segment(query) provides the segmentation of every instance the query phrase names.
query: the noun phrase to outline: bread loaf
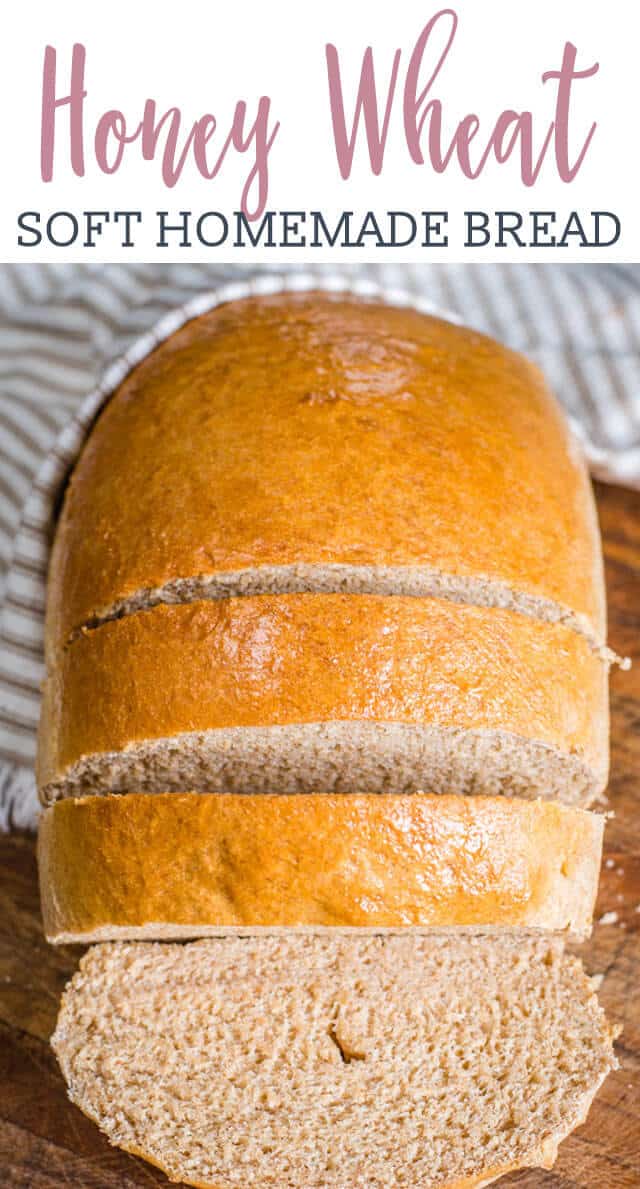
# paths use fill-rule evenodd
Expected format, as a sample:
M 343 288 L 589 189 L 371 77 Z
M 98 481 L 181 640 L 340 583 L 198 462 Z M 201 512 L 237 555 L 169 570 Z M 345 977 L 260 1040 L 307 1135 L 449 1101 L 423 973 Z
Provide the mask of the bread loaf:
M 173 790 L 259 792 L 397 792 L 508 793 L 588 804 L 603 790 L 607 773 L 607 670 L 583 637 L 563 625 L 537 622 L 510 610 L 459 605 L 443 599 L 343 594 L 253 595 L 181 606 L 158 606 L 86 631 L 60 654 L 45 684 L 39 759 L 39 780 L 45 800 L 86 793 Z
M 66 991 L 52 1042 L 73 1099 L 118 1144 L 199 1189 L 387 1189 L 391 1186 L 473 1189 L 515 1168 L 553 1163 L 558 1142 L 581 1121 L 614 1059 L 611 1033 L 578 961 L 565 956 L 557 934 L 589 932 L 602 840 L 602 819 L 579 810 L 602 794 L 608 765 L 604 586 L 596 517 L 584 463 L 541 376 L 529 362 L 480 335 L 408 309 L 317 293 L 282 295 L 224 305 L 177 331 L 130 374 L 99 417 L 66 491 L 51 559 L 38 780 L 46 808 L 40 825 L 39 862 L 46 935 L 54 942 L 229 935 L 185 946 L 127 942 L 93 947 Z
M 149 943 L 102 945 L 91 948 L 64 995 L 53 1044 L 73 1101 L 118 1145 L 153 1162 L 175 1179 L 202 1188 L 386 1189 L 390 1186 L 442 1189 L 486 1183 L 515 1168 L 552 1165 L 559 1141 L 583 1120 L 599 1084 L 614 1065 L 611 1032 L 578 960 L 564 955 L 558 942 L 533 937 L 460 937 L 291 937 L 211 940 L 185 946 Z
M 45 801 L 88 793 L 174 790 L 260 792 L 502 792 L 589 805 L 603 792 L 608 771 L 604 593 L 597 525 L 587 475 L 560 414 L 537 371 L 526 360 L 478 334 L 407 309 L 330 294 L 280 294 L 221 306 L 177 331 L 130 374 L 99 417 L 67 490 L 52 554 L 47 613 L 48 668 L 39 747 L 39 784 Z
M 308 590 L 430 595 L 486 606 L 506 606 L 542 620 L 567 623 L 601 645 L 605 631 L 605 602 L 597 523 L 586 469 L 540 373 L 527 360 L 477 333 L 408 309 L 324 293 L 287 294 L 226 304 L 184 326 L 134 369 L 101 414 L 69 484 L 52 556 L 47 631 L 50 655 L 78 630 L 156 603 L 199 600 L 206 597 Z
M 480 797 L 359 795 L 338 797 L 319 793 L 306 796 L 202 796 L 187 793 L 93 797 L 63 800 L 44 812 L 40 824 L 38 851 L 45 933 L 55 943 L 131 938 L 182 939 L 236 931 L 348 929 L 521 928 L 567 930 L 580 937 L 589 933 L 601 858 L 603 817 L 551 803 Z

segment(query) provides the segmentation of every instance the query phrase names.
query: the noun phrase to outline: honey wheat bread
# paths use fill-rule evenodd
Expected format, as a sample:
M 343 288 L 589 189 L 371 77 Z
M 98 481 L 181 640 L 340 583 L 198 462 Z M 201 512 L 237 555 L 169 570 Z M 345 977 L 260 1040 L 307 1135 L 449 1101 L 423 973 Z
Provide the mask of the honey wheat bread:
M 272 1186 L 284 1189 L 386 1189 L 389 1185 L 435 1187 L 485 1183 L 514 1168 L 553 1164 L 558 1143 L 583 1120 L 599 1084 L 615 1064 L 611 1032 L 579 962 L 546 938 L 293 937 L 207 940 L 187 946 L 149 943 L 100 945 L 90 949 L 65 993 L 52 1042 L 73 1101 L 104 1130 L 112 1142 L 157 1164 L 173 1179 L 217 1189 Z
M 585 466 L 540 375 L 527 361 L 481 336 L 410 310 L 315 293 L 232 303 L 187 324 L 134 370 L 101 414 L 69 484 L 52 554 L 47 611 L 47 665 L 38 765 L 44 815 L 38 849 L 46 930 L 53 941 L 231 934 L 188 945 L 121 942 L 92 948 L 66 991 L 52 1042 L 73 1099 L 118 1144 L 162 1167 L 171 1178 L 209 1189 L 387 1189 L 388 1185 L 471 1189 L 527 1164 L 551 1165 L 559 1141 L 582 1120 L 613 1059 L 612 1035 L 582 969 L 548 930 L 585 934 L 591 922 L 603 821 L 553 801 L 587 806 L 602 793 L 608 766 L 604 589 L 596 518 Z
M 510 610 L 461 605 L 435 598 L 330 594 L 251 596 L 176 606 L 158 606 L 85 632 L 59 656 L 45 684 L 40 733 L 38 777 L 44 799 L 111 791 L 296 792 L 403 792 L 500 793 L 549 797 L 588 805 L 606 784 L 608 761 L 607 670 L 583 637 L 563 625 L 540 623 Z
M 605 633 L 605 601 L 597 521 L 585 464 L 541 375 L 526 359 L 477 333 L 405 308 L 324 293 L 287 294 L 225 304 L 184 326 L 134 369 L 102 412 L 71 478 L 53 549 L 46 629 L 50 656 L 79 628 L 159 602 L 192 601 L 205 597 L 310 590 L 439 595 L 475 604 L 509 606 L 540 619 L 566 622 L 601 644 Z
M 566 930 L 581 937 L 589 933 L 598 880 L 604 818 L 552 803 L 482 797 L 363 795 L 333 796 L 320 793 L 299 796 L 162 794 L 93 797 L 61 800 L 41 815 L 38 854 L 45 933 L 50 941 L 63 943 L 129 938 L 172 939 L 261 930 L 391 929 L 510 928 Z

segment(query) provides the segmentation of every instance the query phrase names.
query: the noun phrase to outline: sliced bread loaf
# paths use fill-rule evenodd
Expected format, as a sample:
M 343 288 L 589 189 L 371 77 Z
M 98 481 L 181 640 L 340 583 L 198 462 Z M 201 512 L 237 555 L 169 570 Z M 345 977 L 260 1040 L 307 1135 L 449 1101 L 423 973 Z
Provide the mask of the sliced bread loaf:
M 446 600 L 395 596 L 298 594 L 239 598 L 177 606 L 159 606 L 86 632 L 59 655 L 45 684 L 39 751 L 39 783 L 45 800 L 88 793 L 141 791 L 334 792 L 402 792 L 503 793 L 589 804 L 605 786 L 608 763 L 607 669 L 582 636 L 561 625 L 540 623 L 508 610 L 454 604 Z
M 277 1189 L 470 1188 L 527 1165 L 551 1166 L 560 1140 L 584 1120 L 597 1088 L 615 1063 L 611 1031 L 578 960 L 563 955 L 560 944 L 543 938 L 501 936 L 490 939 L 461 935 L 455 938 L 286 936 L 202 941 L 188 946 L 149 943 L 100 945 L 90 949 L 64 995 L 52 1042 L 73 1100 L 118 1145 L 153 1162 L 175 1179 L 206 1189 Z
M 323 930 L 328 928 L 381 930 L 496 927 L 565 930 L 583 936 L 589 933 L 601 858 L 603 817 L 551 803 L 497 798 L 414 795 L 403 797 L 383 795 L 207 796 L 174 793 L 65 799 L 43 812 L 39 829 L 38 855 L 45 933 L 54 944 L 123 938 L 174 939 L 244 931 Z
M 100 416 L 69 484 L 53 552 L 48 601 L 48 651 L 54 651 L 80 628 L 157 603 L 233 594 L 317 590 L 445 596 L 482 605 L 508 606 L 541 619 L 566 622 L 601 644 L 605 633 L 605 600 L 597 522 L 586 467 L 540 372 L 526 359 L 477 333 L 405 308 L 324 293 L 291 293 L 223 305 L 177 331 L 130 374 Z

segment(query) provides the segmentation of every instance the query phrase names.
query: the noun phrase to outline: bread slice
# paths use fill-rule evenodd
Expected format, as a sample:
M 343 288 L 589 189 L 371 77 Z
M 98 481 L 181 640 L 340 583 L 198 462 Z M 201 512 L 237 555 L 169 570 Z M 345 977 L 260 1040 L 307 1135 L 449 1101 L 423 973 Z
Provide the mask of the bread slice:
M 173 939 L 257 930 L 386 929 L 501 926 L 567 930 L 584 937 L 590 930 L 601 856 L 603 817 L 551 803 L 480 797 L 364 795 L 236 796 L 180 793 L 65 799 L 43 813 L 39 828 L 38 854 L 45 933 L 54 944 L 124 938 Z
M 212 939 L 186 945 L 127 943 L 99 945 L 88 952 L 65 993 L 52 1042 L 73 1101 L 104 1130 L 112 1142 L 155 1163 L 173 1179 L 209 1189 L 276 1189 L 387 1189 L 390 1185 L 429 1189 L 486 1183 L 513 1169 L 531 1165 L 552 1166 L 560 1140 L 584 1120 L 595 1093 L 615 1061 L 611 1031 L 578 959 L 565 956 L 558 941 L 529 937 L 331 937 L 325 936 Z
M 161 345 L 127 377 L 99 417 L 70 482 L 54 546 L 50 575 L 47 635 L 51 654 L 78 629 L 160 602 L 232 595 L 314 590 L 447 596 L 476 604 L 506 606 L 545 620 L 564 621 L 602 645 L 606 628 L 602 561 L 596 514 L 584 461 L 540 372 L 526 359 L 478 333 L 408 309 L 342 295 L 315 293 L 282 294 L 223 305 L 190 322 Z
M 608 763 L 607 668 L 582 637 L 562 625 L 540 623 L 508 610 L 454 604 L 446 600 L 392 596 L 300 594 L 250 597 L 153 608 L 86 632 L 60 655 L 45 684 L 40 736 L 38 776 L 44 799 L 104 792 L 184 791 L 277 792 L 402 792 L 503 793 L 589 804 L 605 786 Z

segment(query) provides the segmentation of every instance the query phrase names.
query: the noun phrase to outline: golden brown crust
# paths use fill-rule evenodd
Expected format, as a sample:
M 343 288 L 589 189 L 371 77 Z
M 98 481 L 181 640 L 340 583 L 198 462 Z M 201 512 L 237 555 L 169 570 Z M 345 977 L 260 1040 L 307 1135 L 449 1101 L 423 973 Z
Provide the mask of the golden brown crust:
M 276 566 L 329 565 L 414 567 L 491 583 L 559 604 L 602 639 L 605 628 L 604 586 L 597 524 L 587 473 L 540 372 L 523 357 L 474 332 L 408 309 L 317 293 L 266 297 L 227 304 L 187 324 L 134 370 L 102 413 L 71 480 L 52 555 L 47 636 L 51 652 L 76 628 L 134 593 L 184 578 L 221 575 Z
M 214 729 L 333 722 L 399 723 L 474 731 L 502 731 L 541 743 L 580 760 L 595 772 L 600 788 L 607 778 L 607 670 L 581 636 L 560 625 L 540 623 L 510 611 L 461 605 L 438 599 L 388 596 L 301 594 L 247 597 L 177 606 L 159 606 L 107 624 L 82 636 L 64 651 L 46 682 L 40 732 L 39 786 L 63 779 L 68 769 L 86 756 L 120 751 L 141 742 Z
M 43 813 L 40 825 L 38 851 L 45 933 L 50 941 L 194 937 L 219 929 L 340 927 L 382 929 L 506 926 L 570 931 L 584 936 L 590 929 L 601 855 L 603 818 L 550 803 L 484 797 L 363 795 L 234 796 L 175 793 L 65 799 Z

